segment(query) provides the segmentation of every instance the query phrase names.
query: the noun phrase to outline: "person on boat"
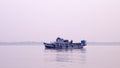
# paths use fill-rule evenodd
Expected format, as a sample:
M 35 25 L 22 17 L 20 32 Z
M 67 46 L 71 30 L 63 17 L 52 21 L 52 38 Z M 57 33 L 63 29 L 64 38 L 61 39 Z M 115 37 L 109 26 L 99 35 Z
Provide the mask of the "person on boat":
M 59 36 L 56 40 L 57 41 L 61 39 Z
M 71 40 L 70 43 L 71 45 L 73 42 L 73 40 Z
M 64 40 L 63 39 L 59 37 L 56 39 L 56 42 L 60 42 Z

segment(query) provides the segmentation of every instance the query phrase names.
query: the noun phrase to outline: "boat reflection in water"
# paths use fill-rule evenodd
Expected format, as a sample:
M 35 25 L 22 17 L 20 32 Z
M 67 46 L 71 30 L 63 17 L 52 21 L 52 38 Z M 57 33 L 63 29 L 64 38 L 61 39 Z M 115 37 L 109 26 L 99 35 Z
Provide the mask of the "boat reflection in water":
M 45 48 L 45 57 L 44 57 L 46 61 L 57 62 L 78 62 L 82 64 L 84 64 L 86 61 L 86 48 L 78 49 L 51 49 Z

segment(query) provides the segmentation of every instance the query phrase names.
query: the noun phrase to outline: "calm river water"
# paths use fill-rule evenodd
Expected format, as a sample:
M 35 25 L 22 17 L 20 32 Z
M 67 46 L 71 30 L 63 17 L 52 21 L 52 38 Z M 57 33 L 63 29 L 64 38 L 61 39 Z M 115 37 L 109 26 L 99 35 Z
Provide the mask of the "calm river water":
M 120 48 L 119 44 L 118 46 L 111 45 L 113 46 L 105 45 L 101 45 L 97 46 L 88 45 L 82 49 L 72 49 L 56 50 L 46 49 L 45 50 L 44 45 L 1 45 L 0 48 L 0 68 L 120 68 Z

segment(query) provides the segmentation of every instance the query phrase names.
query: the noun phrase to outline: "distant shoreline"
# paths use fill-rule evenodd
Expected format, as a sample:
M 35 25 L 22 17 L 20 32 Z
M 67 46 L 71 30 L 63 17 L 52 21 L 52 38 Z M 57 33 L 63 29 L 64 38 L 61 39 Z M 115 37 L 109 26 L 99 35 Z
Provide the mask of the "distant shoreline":
M 120 45 L 120 42 L 89 42 L 86 44 L 93 45 Z
M 42 44 L 42 42 L 0 42 L 0 45 L 35 45 Z
M 0 45 L 42 45 L 44 43 L 42 42 L 37 42 L 31 41 L 33 42 L 29 41 L 25 42 L 27 41 L 23 42 L 0 42 Z M 120 45 L 120 42 L 87 42 L 87 45 Z

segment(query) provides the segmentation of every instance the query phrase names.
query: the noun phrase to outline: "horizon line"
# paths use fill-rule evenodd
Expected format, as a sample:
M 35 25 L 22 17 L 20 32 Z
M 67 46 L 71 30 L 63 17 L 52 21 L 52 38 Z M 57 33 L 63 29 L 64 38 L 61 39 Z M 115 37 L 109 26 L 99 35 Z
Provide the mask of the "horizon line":
M 27 44 L 31 45 L 30 44 L 32 45 L 33 44 L 43 44 L 44 42 L 31 41 L 22 41 L 18 42 L 0 42 L 0 45 L 16 45 Z M 87 42 L 88 45 L 120 45 L 120 42 Z

